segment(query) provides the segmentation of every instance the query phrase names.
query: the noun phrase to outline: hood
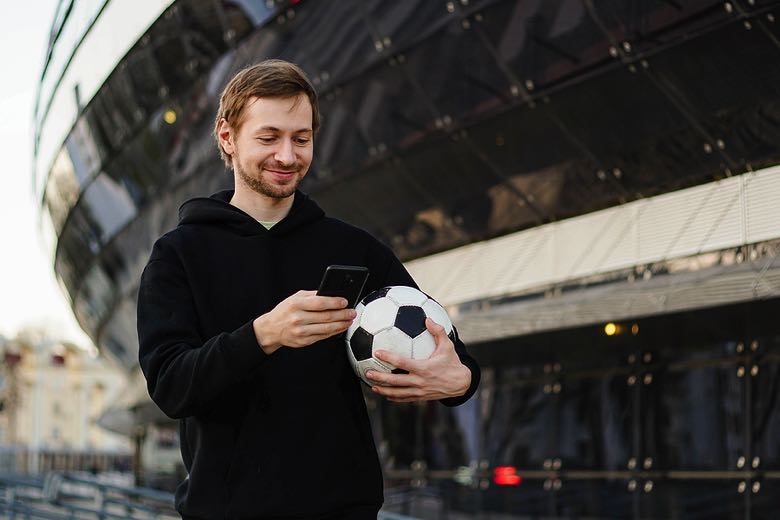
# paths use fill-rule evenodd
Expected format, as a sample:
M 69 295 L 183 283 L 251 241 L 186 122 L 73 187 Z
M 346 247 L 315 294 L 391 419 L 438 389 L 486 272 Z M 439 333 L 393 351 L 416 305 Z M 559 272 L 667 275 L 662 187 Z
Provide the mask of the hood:
M 249 235 L 269 233 L 275 235 L 286 234 L 302 226 L 323 218 L 326 214 L 316 203 L 300 190 L 296 190 L 292 207 L 287 216 L 269 230 L 264 227 L 250 215 L 229 203 L 233 195 L 234 190 L 225 190 L 216 193 L 207 198 L 196 198 L 186 201 L 179 209 L 179 225 L 215 225 L 226 228 L 242 235 Z

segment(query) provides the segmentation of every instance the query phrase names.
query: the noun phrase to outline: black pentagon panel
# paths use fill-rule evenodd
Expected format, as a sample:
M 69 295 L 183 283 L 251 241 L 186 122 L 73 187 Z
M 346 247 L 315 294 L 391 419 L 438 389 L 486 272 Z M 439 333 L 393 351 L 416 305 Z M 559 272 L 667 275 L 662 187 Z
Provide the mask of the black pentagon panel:
M 399 368 L 396 368 L 392 370 L 393 375 L 394 374 L 408 374 L 409 372 L 407 370 Z
M 426 315 L 423 309 L 417 306 L 401 306 L 398 311 L 395 322 L 395 327 L 406 333 L 409 337 L 414 338 L 420 334 L 426 329 L 425 324 Z
M 350 340 L 350 347 L 357 361 L 361 361 L 372 357 L 372 351 L 373 335 L 359 327 L 354 332 Z
M 365 305 L 371 302 L 380 298 L 385 297 L 390 289 L 390 287 L 385 287 L 372 292 L 368 294 L 361 302 Z

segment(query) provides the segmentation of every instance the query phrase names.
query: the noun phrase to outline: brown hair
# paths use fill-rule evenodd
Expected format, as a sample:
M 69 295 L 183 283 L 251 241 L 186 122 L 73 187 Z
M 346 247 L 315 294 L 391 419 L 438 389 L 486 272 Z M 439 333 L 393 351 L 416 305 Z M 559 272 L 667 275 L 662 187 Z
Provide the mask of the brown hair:
M 228 82 L 221 95 L 219 107 L 215 120 L 214 133 L 221 156 L 228 168 L 232 168 L 231 155 L 225 152 L 220 143 L 218 133 L 220 121 L 224 118 L 234 131 L 238 131 L 243 123 L 244 109 L 251 98 L 292 98 L 304 93 L 309 100 L 312 108 L 312 129 L 315 134 L 320 127 L 320 116 L 316 92 L 308 78 L 301 68 L 292 63 L 276 59 L 268 59 L 240 71 Z

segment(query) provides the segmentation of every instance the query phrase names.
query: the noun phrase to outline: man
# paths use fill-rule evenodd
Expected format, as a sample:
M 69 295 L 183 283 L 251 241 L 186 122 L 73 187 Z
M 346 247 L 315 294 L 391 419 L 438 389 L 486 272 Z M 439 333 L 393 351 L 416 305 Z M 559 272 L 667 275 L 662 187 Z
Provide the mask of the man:
M 359 381 L 350 368 L 341 335 L 356 315 L 343 298 L 317 296 L 315 290 L 328 264 L 364 265 L 370 269 L 366 292 L 390 285 L 416 285 L 391 251 L 364 231 L 329 217 L 297 187 L 311 164 L 319 117 L 316 93 L 303 72 L 293 64 L 270 59 L 238 73 L 223 90 L 214 130 L 222 158 L 234 172 L 235 189 L 188 201 L 181 207 L 179 227 L 157 240 L 140 282 L 138 309 L 140 361 L 152 399 L 170 417 L 180 419 L 181 451 L 189 475 L 176 492 L 176 508 L 184 518 L 375 518 L 383 500 L 381 472 Z M 440 327 L 428 319 L 427 328 L 435 335 L 437 350 L 428 361 L 403 360 L 389 353 L 377 354 L 409 374 L 368 374 L 378 383 L 371 390 L 393 401 L 439 400 L 450 407 L 464 402 L 475 392 L 480 370 L 458 339 L 455 346 Z

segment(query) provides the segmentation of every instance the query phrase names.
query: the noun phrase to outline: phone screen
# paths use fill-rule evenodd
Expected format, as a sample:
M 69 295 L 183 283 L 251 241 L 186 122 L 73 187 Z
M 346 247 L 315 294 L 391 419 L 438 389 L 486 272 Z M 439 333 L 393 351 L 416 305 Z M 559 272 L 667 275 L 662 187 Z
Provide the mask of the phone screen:
M 361 266 L 331 265 L 326 270 L 321 281 L 317 294 L 323 296 L 338 296 L 347 299 L 348 303 L 348 307 L 352 308 L 356 306 L 358 302 L 369 274 L 369 270 L 365 267 Z

